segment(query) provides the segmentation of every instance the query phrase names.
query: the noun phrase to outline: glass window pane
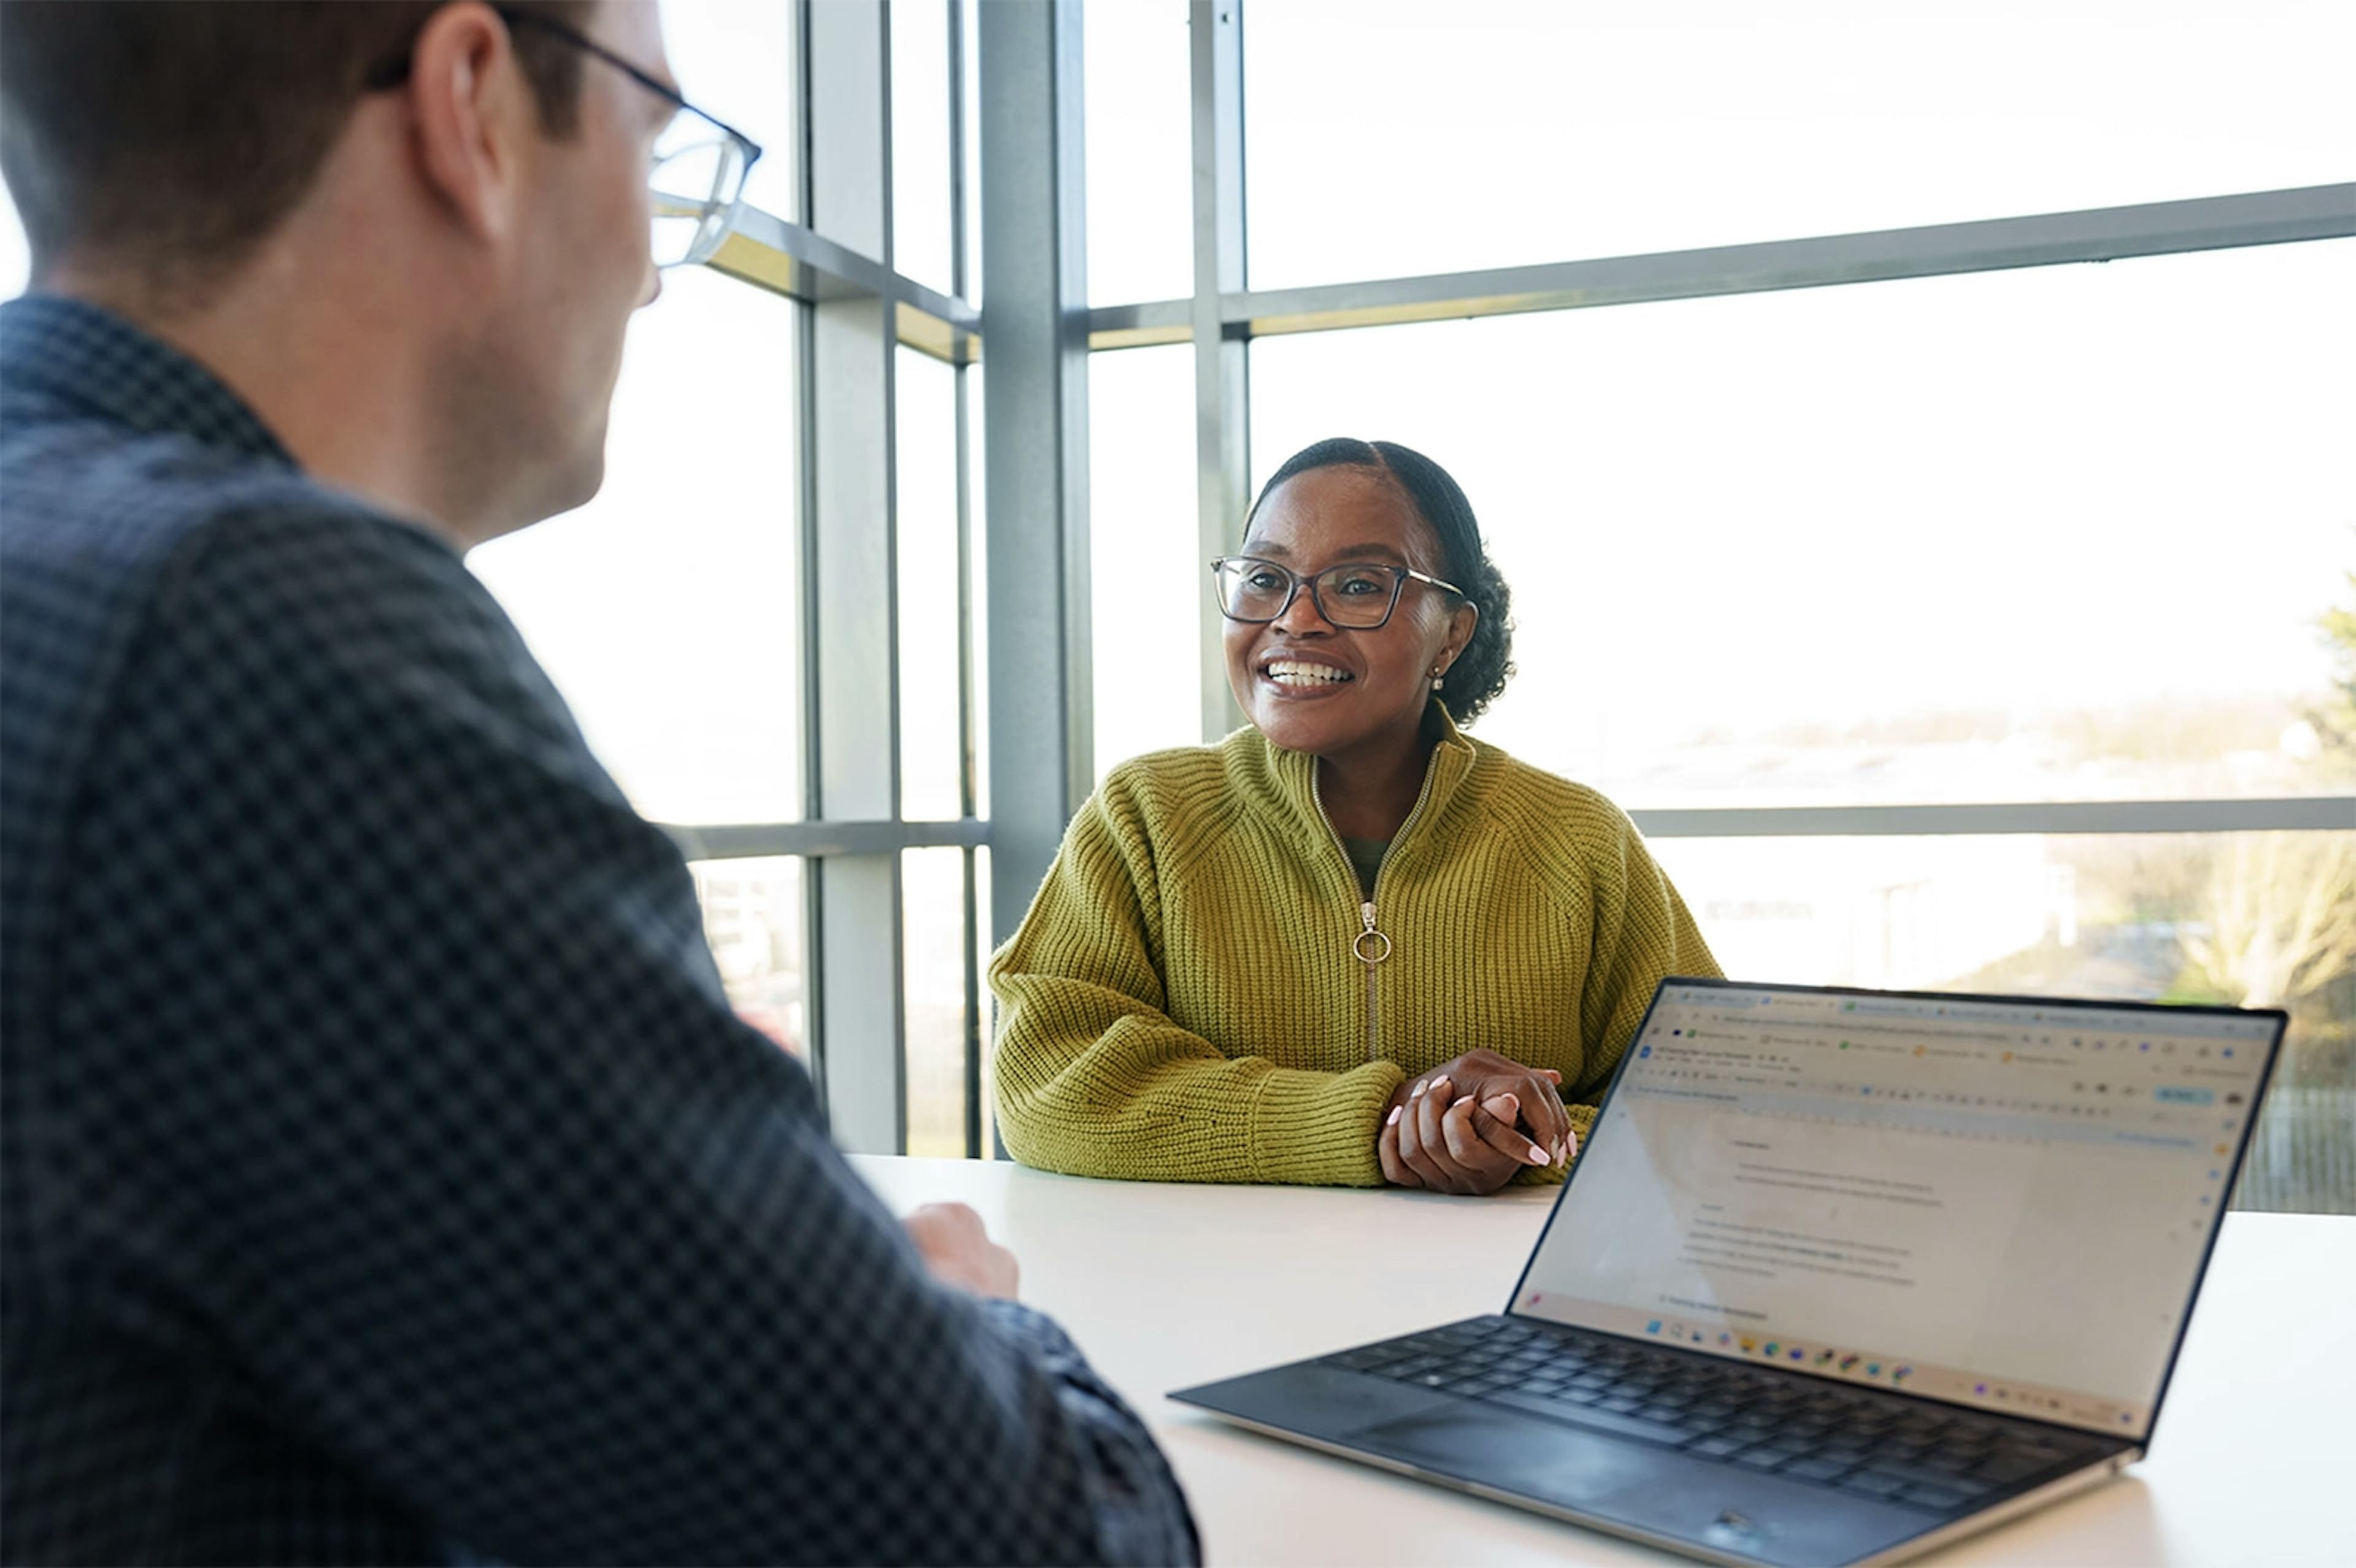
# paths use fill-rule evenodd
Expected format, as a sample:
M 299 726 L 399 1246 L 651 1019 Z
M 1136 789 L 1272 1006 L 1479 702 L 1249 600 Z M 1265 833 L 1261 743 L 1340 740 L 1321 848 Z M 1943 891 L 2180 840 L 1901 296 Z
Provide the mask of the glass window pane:
M 946 0 L 897 0 L 890 12 L 893 263 L 897 272 L 944 294 L 953 293 L 950 216 L 948 5 Z
M 738 1016 L 799 1058 L 806 1056 L 807 1014 L 804 973 L 802 861 L 797 857 L 698 860 L 690 864 L 704 920 L 705 932 L 731 1001 Z
M 1651 848 L 1675 881 L 1730 976 L 1800 983 L 2285 1007 L 2293 1021 L 2237 1201 L 2243 1208 L 2356 1213 L 2356 831 L 2266 834 L 1710 838 L 1655 838 Z
M 634 323 L 613 411 L 604 490 L 587 507 L 477 548 L 468 561 L 507 607 L 570 703 L 591 742 L 642 813 L 659 821 L 701 824 L 794 820 L 801 815 L 794 344 L 798 319 L 790 303 L 697 268 L 667 274 L 663 297 Z
M 2094 0 L 2063 7 L 2029 0 L 1957 6 L 1930 0 L 1829 0 L 1771 6 L 1723 0 L 1637 6 L 1551 0 L 1462 0 L 1440 10 L 1416 0 L 1250 0 L 1245 30 L 1249 272 L 1255 288 L 1455 271 L 2092 208 L 2337 182 L 2350 178 L 2345 60 L 2356 57 L 2356 8 L 2295 0 L 2152 5 L 2147 0 Z
M 960 1158 L 965 1153 L 966 1061 L 968 1041 L 965 973 L 965 880 L 961 848 L 948 848 L 903 850 L 907 1153 L 916 1156 Z
M 2319 622 L 2351 596 L 2345 435 L 2356 421 L 2356 241 L 2335 241 L 1265 340 L 1253 345 L 1253 465 L 1262 476 L 1311 440 L 1341 432 L 1398 440 L 1436 458 L 1463 484 L 1515 595 L 1516 677 L 1477 731 L 1547 768 L 1595 784 L 1632 806 L 2190 797 L 2344 792 L 2349 775 L 2308 717 L 2331 701 L 2333 664 Z
M 794 90 L 797 74 L 793 5 L 783 4 L 744 4 L 743 0 L 662 0 L 666 51 L 676 78 L 689 101 L 760 143 L 765 154 L 747 176 L 745 201 L 776 216 L 795 220 L 799 213 L 796 150 L 798 141 Z
M 1089 360 L 1089 420 L 1093 677 L 1096 773 L 1141 752 L 1200 742 L 1198 605 L 1210 590 L 1207 570 L 1197 547 L 1192 347 L 1181 345 L 1098 354 Z
M 954 818 L 961 815 L 954 370 L 911 349 L 896 350 L 896 538 L 903 816 L 912 819 Z
M 1125 0 L 1122 4 L 1087 5 L 1084 17 L 1084 115 L 1087 293 L 1094 304 L 1180 298 L 1192 293 L 1192 156 L 1190 30 L 1185 0 Z

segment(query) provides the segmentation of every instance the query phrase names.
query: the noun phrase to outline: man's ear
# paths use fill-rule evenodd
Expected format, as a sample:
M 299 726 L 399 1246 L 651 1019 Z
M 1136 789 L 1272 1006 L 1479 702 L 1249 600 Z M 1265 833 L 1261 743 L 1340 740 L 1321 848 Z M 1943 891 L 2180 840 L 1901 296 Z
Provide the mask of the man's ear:
M 525 140 L 537 123 L 506 23 L 487 5 L 470 0 L 436 10 L 417 38 L 406 91 L 420 178 L 465 231 L 485 243 L 498 244 L 512 235 L 519 224 L 519 185 Z

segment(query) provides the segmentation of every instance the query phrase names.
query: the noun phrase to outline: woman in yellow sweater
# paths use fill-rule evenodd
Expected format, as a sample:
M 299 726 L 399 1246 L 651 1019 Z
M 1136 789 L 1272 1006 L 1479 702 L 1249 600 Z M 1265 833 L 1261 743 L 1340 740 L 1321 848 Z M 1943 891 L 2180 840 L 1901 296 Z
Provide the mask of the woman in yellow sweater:
M 1114 768 L 1076 816 L 1022 927 L 990 964 L 1001 1013 L 994 1080 L 1001 1136 L 1020 1160 L 1065 1172 L 1114 1178 L 1401 1186 L 1477 1195 L 1517 1179 L 1558 1181 L 1660 977 L 1719 973 L 1687 912 L 1625 815 L 1595 792 L 1523 763 L 1459 731 L 1501 691 L 1510 672 L 1507 586 L 1485 553 L 1470 503 L 1437 463 L 1397 443 L 1332 440 L 1307 448 L 1276 472 L 1253 508 L 1242 553 L 1213 564 L 1231 685 L 1250 724 L 1219 744 L 1147 755 Z

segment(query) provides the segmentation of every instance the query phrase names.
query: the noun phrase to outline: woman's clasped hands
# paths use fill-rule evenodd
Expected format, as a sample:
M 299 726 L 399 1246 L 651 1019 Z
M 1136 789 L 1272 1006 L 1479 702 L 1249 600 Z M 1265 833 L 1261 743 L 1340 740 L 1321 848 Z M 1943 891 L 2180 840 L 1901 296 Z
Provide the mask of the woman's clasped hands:
M 1559 1095 L 1560 1073 L 1553 1069 L 1534 1068 L 1487 1050 L 1474 1050 L 1405 1082 L 1394 1096 L 1376 1136 L 1376 1151 L 1385 1179 L 1395 1185 L 1463 1195 L 1480 1195 L 1497 1190 L 1523 1168 L 1568 1164 L 1577 1139 Z

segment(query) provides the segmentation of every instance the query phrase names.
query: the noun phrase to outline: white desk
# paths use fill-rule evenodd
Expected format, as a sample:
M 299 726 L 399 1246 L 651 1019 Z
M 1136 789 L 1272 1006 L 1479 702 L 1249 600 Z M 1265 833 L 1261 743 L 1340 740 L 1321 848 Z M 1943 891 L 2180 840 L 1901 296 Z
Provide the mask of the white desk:
M 1630 1563 L 1678 1561 L 1631 1544 L 1227 1427 L 1162 1397 L 1167 1391 L 1502 1307 L 1548 1210 L 1551 1189 L 1473 1200 L 1402 1192 L 1115 1183 L 1057 1177 L 1003 1163 L 864 1157 L 852 1161 L 897 1212 L 933 1199 L 969 1202 L 1022 1261 L 1023 1300 L 1055 1315 L 1155 1430 L 1188 1493 L 1214 1565 Z M 2016 1564 L 2356 1563 L 2356 1218 L 2230 1215 L 2153 1443 L 2153 1456 L 2121 1479 L 1954 1547 L 1928 1562 Z

